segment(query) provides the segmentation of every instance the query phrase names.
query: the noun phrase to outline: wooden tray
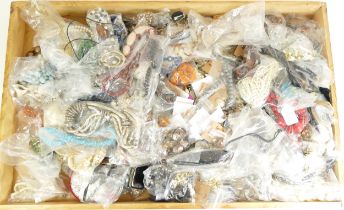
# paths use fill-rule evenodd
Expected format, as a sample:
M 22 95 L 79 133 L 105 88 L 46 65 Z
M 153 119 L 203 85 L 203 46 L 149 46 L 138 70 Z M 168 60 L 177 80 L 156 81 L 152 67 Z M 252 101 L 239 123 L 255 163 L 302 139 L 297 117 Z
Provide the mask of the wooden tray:
M 145 10 L 158 10 L 164 8 L 189 10 L 190 9 L 196 10 L 202 14 L 210 16 L 222 14 L 228 11 L 251 1 L 250 0 L 232 1 L 219 0 L 215 1 L 194 0 L 182 1 L 176 0 L 172 1 L 168 0 L 163 1 L 119 1 L 113 2 L 97 1 L 62 1 L 52 2 L 52 4 L 58 11 L 64 17 L 78 21 L 83 20 L 86 15 L 87 10 L 97 7 L 101 7 L 109 11 L 124 13 L 132 13 L 141 12 Z M 25 6 L 26 2 L 13 2 L 11 6 L 10 22 L 9 27 L 5 73 L 2 100 L 0 124 L 0 140 L 8 137 L 15 132 L 16 125 L 15 118 L 15 108 L 10 95 L 8 85 L 9 79 L 9 75 L 16 57 L 22 56 L 32 48 L 32 40 L 34 33 L 31 29 L 20 17 L 20 10 Z M 102 205 L 92 204 L 83 204 L 76 201 L 67 200 L 41 203 L 37 204 L 26 203 L 18 204 L 8 204 L 7 200 L 13 186 L 15 174 L 13 168 L 6 165 L 0 164 L 0 209 L 63 209 L 103 209 Z M 266 10 L 284 13 L 294 13 L 306 15 L 313 18 L 316 21 L 324 28 L 324 36 L 326 40 L 324 51 L 324 55 L 328 60 L 328 64 L 333 72 L 333 66 L 329 36 L 326 4 L 321 2 L 281 1 L 268 1 L 266 4 Z M 235 202 L 222 205 L 222 207 L 228 208 L 233 207 L 237 208 L 264 207 L 272 208 L 275 207 L 323 207 L 328 209 L 341 206 L 341 202 L 314 202 Z M 180 208 L 202 208 L 200 204 L 156 202 L 145 201 L 135 202 L 132 201 L 128 202 L 117 202 L 109 207 L 115 209 Z M 338 162 L 335 167 L 335 173 L 341 183 L 343 183 L 343 172 L 342 163 Z M 337 108 L 335 83 L 331 87 L 331 101 L 336 111 L 335 114 L 337 117 Z M 337 148 L 340 148 L 339 129 L 337 120 L 333 127 L 336 144 Z

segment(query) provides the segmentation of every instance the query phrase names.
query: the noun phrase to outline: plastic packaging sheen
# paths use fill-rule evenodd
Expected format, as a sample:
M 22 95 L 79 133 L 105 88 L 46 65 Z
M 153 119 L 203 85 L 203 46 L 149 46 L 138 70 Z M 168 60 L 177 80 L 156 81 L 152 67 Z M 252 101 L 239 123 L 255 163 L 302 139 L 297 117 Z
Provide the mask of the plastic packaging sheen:
M 140 11 L 134 14 L 116 13 L 98 7 L 89 8 L 82 22 L 62 18 L 48 2 L 32 0 L 22 11 L 22 18 L 34 30 L 33 49 L 15 60 L 9 80 L 9 88 L 17 111 L 12 122 L 16 122 L 16 133 L 0 142 L 0 162 L 15 168 L 16 174 L 12 191 L 8 198 L 9 202 L 36 202 L 77 199 L 80 203 L 101 203 L 105 209 L 118 200 L 139 202 L 145 200 L 192 203 L 207 208 L 219 208 L 225 203 L 243 201 L 341 201 L 342 187 L 336 177 L 334 167 L 342 152 L 336 146 L 333 124 L 337 123 L 336 112 L 331 103 L 333 75 L 322 52 L 325 43 L 323 30 L 316 22 L 304 16 L 279 14 L 274 11 L 267 12 L 263 1 L 240 6 L 222 15 L 204 16 L 192 10 L 185 11 L 166 8 L 159 11 Z

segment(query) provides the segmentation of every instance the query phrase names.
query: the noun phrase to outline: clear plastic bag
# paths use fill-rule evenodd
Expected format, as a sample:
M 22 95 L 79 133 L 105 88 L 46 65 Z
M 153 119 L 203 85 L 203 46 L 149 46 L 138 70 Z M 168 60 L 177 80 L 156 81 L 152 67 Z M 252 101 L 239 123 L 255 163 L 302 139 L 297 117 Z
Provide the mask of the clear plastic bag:
M 72 56 L 78 60 L 82 59 L 89 50 L 94 47 L 97 43 L 97 42 L 93 40 L 95 39 L 94 35 L 90 29 L 86 26 L 74 21 L 71 21 L 66 23 L 67 25 L 65 31 L 68 41 L 65 45 L 63 49 L 66 53 Z
M 286 25 L 286 20 L 278 14 L 273 14 L 267 17 L 266 22 L 266 26 L 267 32 L 269 36 L 271 46 L 276 49 L 283 51 L 288 61 L 305 60 L 312 60 L 318 53 L 314 48 L 312 41 L 304 34 L 300 32 L 294 30 Z
M 94 8 L 96 9 L 89 10 L 87 13 L 86 17 L 86 21 L 90 28 L 90 29 L 94 35 L 94 40 L 98 43 L 103 41 L 113 36 L 114 35 L 114 31 L 112 21 L 111 23 L 111 18 L 107 11 L 101 8 Z
M 15 168 L 18 174 L 18 178 L 14 186 L 14 192 L 10 195 L 9 202 L 24 202 L 33 201 L 36 203 L 46 201 L 46 200 L 63 198 L 67 196 L 67 193 L 62 181 L 59 177 L 60 170 L 60 166 L 58 161 L 52 160 L 52 156 L 48 156 L 43 159 L 39 160 L 26 160 L 22 163 L 16 166 Z
M 260 64 L 257 65 L 256 68 L 249 72 L 245 77 L 238 81 L 237 86 L 238 91 L 243 99 L 249 104 L 254 107 L 259 107 L 263 105 L 270 92 L 272 85 L 272 81 L 283 68 L 276 59 L 266 56 L 262 55 L 260 59 Z
M 157 165 L 159 164 L 149 167 L 144 173 L 144 183 L 145 187 L 149 193 L 153 196 L 155 200 L 164 200 L 165 198 L 165 190 L 166 188 L 169 175 L 172 173 L 172 168 L 169 167 L 165 165 Z
M 149 163 L 159 161 L 162 157 L 164 153 L 159 141 L 161 138 L 161 132 L 158 126 L 156 121 L 150 121 L 143 123 L 140 135 L 141 137 L 135 146 L 130 148 L 120 147 L 113 151 L 113 152 L 110 156 L 110 163 L 115 164 L 123 164 L 128 165 L 132 167 L 135 167 L 148 164 Z
M 73 173 L 71 180 L 71 187 L 74 195 L 82 202 L 96 202 L 102 204 L 106 208 L 112 203 L 116 201 L 120 196 L 122 192 L 124 185 L 126 179 L 130 168 L 124 166 L 108 165 L 99 165 L 94 171 L 77 173 Z
M 33 0 L 22 10 L 21 14 L 23 18 L 36 32 L 34 39 L 35 44 L 40 40 L 48 40 L 56 46 L 57 46 L 61 49 L 63 49 L 65 43 L 67 43 L 67 38 L 64 33 L 64 28 L 66 24 L 64 20 L 52 6 L 45 1 L 39 0 Z
M 196 181 L 198 178 L 198 174 L 192 170 L 177 170 L 179 171 L 174 171 L 169 177 L 165 191 L 165 199 L 173 201 L 184 202 L 189 202 L 194 203 L 195 201 L 195 185 Z
M 203 43 L 207 48 L 215 44 L 223 46 L 234 45 L 261 45 L 267 43 L 267 38 L 264 27 L 265 13 L 265 6 L 264 2 L 259 2 L 257 3 L 249 4 L 238 8 L 231 11 L 222 16 L 218 19 L 214 21 L 209 25 L 202 31 L 202 37 Z
M 2 141 L 0 144 L 1 154 L 0 152 L 1 158 L 1 162 L 5 163 L 9 165 L 17 165 L 22 163 L 26 160 L 37 160 L 40 158 L 30 150 L 30 146 L 29 143 L 31 135 L 27 133 L 19 133 L 13 135 L 7 139 Z
M 146 25 L 154 27 L 154 28 L 163 29 L 170 23 L 171 19 L 170 13 L 169 9 L 164 9 L 159 12 L 155 13 L 147 12 L 138 14 L 136 18 L 137 23 L 135 24 L 138 26 L 142 25 Z
M 221 204 L 226 203 L 240 201 L 244 200 L 255 201 L 257 200 L 270 201 L 271 199 L 269 191 L 270 177 L 265 174 L 258 168 L 253 172 L 246 172 L 247 174 L 224 173 L 224 170 L 216 170 L 217 172 L 216 178 L 209 177 L 210 174 L 203 173 L 201 180 L 196 189 L 198 189 L 196 196 L 204 208 L 219 208 Z
M 53 91 L 47 91 L 46 89 L 53 90 L 53 81 L 56 76 L 56 69 L 42 58 L 40 55 L 36 57 L 30 57 L 18 58 L 14 66 L 13 72 L 10 77 L 10 85 L 12 97 L 14 101 L 22 105 L 26 104 L 35 106 L 44 103 L 49 103 L 57 98 L 57 93 Z
M 191 142 L 189 142 L 189 138 L 188 140 L 189 135 L 186 129 L 182 127 L 170 128 L 172 127 L 167 127 L 167 128 L 163 130 L 161 135 L 162 139 L 161 144 L 163 149 L 166 156 L 180 153 L 189 149 Z
M 120 69 L 114 69 L 113 71 L 100 76 L 97 80 L 101 87 L 102 87 L 102 91 L 106 93 L 111 96 L 116 97 L 120 96 L 128 92 L 130 88 L 130 85 L 132 80 L 133 74 L 138 67 L 141 54 L 141 50 L 143 50 L 146 45 L 148 40 L 150 36 L 154 34 L 154 30 L 150 27 L 146 26 L 141 26 L 132 31 L 129 35 L 123 48 L 123 53 L 126 57 L 126 62 L 122 65 Z
M 324 41 L 323 29 L 320 27 L 318 23 L 313 20 L 311 20 L 304 16 L 296 15 L 287 15 L 286 18 L 286 22 L 287 26 L 288 26 L 297 32 L 303 33 L 305 35 L 313 42 L 313 46 L 316 51 L 320 53 L 322 52 Z
M 87 25 L 63 18 L 44 1 L 32 1 L 22 12 L 23 18 L 36 32 L 33 42 L 35 47 L 22 58 L 17 59 L 10 78 L 10 90 L 16 105 L 17 133 L 0 143 L 0 161 L 15 168 L 18 176 L 8 200 L 14 202 L 40 202 L 48 200 L 67 199 L 72 195 L 81 202 L 102 204 L 106 208 L 123 195 L 123 200 L 137 201 L 146 200 L 193 203 L 206 208 L 218 208 L 224 203 L 242 201 L 305 201 L 317 199 L 328 201 L 339 200 L 342 187 L 334 175 L 334 165 L 341 156 L 336 148 L 332 126 L 336 122 L 335 111 L 330 102 L 329 88 L 333 81 L 332 74 L 321 52 L 323 44 L 322 29 L 314 22 L 305 17 L 287 16 L 276 13 L 265 13 L 265 4 L 261 1 L 234 9 L 221 16 L 205 17 L 195 11 L 172 11 L 165 9 L 157 12 L 143 11 L 133 14 L 113 14 L 101 8 L 90 8 L 85 17 Z
M 150 36 L 141 52 L 139 60 L 139 65 L 133 74 L 133 80 L 128 94 L 130 95 L 129 102 L 131 107 L 137 110 L 142 110 L 145 115 L 152 109 L 152 104 L 159 81 L 159 77 L 163 60 L 164 50 L 166 43 L 164 37 L 154 36 Z
M 68 62 L 63 64 L 60 63 L 55 66 L 41 57 L 27 57 L 18 59 L 14 67 L 14 73 L 10 76 L 11 92 L 13 97 L 19 104 L 24 105 L 26 104 L 34 106 L 38 106 L 45 105 L 57 100 L 62 100 L 66 102 L 73 101 L 85 95 L 92 95 L 100 91 L 92 85 L 91 76 L 86 66 L 72 65 Z M 51 59 L 54 60 L 56 54 L 53 53 Z M 42 54 L 44 55 L 46 49 L 42 48 Z M 63 62 L 67 61 L 63 57 Z M 78 87 L 74 86 L 79 83 Z
M 196 181 L 198 178 L 198 174 L 192 169 L 178 169 L 171 165 L 155 165 L 150 167 L 144 171 L 144 183 L 145 187 L 152 196 L 155 201 L 166 201 L 189 202 L 194 202 L 195 196 L 195 189 L 194 189 Z
M 22 132 L 22 133 L 26 132 L 33 135 L 36 134 L 37 130 L 41 127 L 43 126 L 43 110 L 42 110 L 38 108 L 31 107 L 26 105 L 27 106 L 20 107 L 17 113 L 17 132 Z
M 90 65 L 92 75 L 96 76 L 99 75 L 104 74 L 110 71 L 114 74 L 119 72 L 123 64 L 125 63 L 126 59 L 122 53 L 119 49 L 119 44 L 117 40 L 113 38 L 108 38 L 89 50 L 85 55 L 79 62 L 80 65 Z
M 59 177 L 60 169 L 60 164 L 51 153 L 43 156 L 38 156 L 32 149 L 30 142 L 34 137 L 32 135 L 25 133 L 18 133 L 1 142 L 0 147 L 1 152 L 0 161 L 8 165 L 14 166 L 18 174 L 13 193 L 9 197 L 9 202 L 29 202 L 27 201 L 42 202 L 51 199 L 61 198 L 67 195 L 66 189 L 65 189 L 63 183 L 61 186 L 62 181 Z
M 314 73 L 314 77 L 307 78 L 315 85 L 315 86 L 329 89 L 334 80 L 333 79 L 333 74 L 328 65 L 326 60 L 322 58 L 316 58 L 310 61 L 297 61 L 296 64 L 302 68 L 305 69 L 310 70 Z
M 58 154 L 59 157 L 64 166 L 68 167 L 68 171 L 70 171 L 66 174 L 70 174 L 73 172 L 87 172 L 92 171 L 99 165 L 100 165 L 105 158 L 107 154 L 107 148 L 92 148 L 84 146 L 76 145 L 66 145 L 59 148 L 53 148 L 55 153 Z
M 285 54 L 281 51 L 271 47 L 265 47 L 261 49 L 261 53 L 264 54 L 268 55 L 274 58 L 284 65 L 286 68 L 288 75 L 289 80 L 291 81 L 294 86 L 303 88 L 305 91 L 310 92 L 315 92 L 319 91 L 317 86 L 313 83 L 314 80 L 310 78 L 315 78 L 316 74 L 310 70 L 306 68 L 305 69 L 299 66 L 294 62 L 288 61 Z
M 122 14 L 110 14 L 111 21 L 114 29 L 114 34 L 117 38 L 117 40 L 121 48 L 123 47 L 125 39 L 128 34 L 128 30 L 127 30 L 126 26 L 123 21 Z

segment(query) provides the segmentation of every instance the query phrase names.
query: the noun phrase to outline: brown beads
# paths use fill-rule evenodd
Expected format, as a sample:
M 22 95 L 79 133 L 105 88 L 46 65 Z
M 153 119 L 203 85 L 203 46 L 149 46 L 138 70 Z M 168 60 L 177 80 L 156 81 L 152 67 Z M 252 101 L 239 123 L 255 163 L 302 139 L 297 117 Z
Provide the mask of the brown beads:
M 25 115 L 31 118 L 37 117 L 40 113 L 36 110 L 33 108 L 29 106 L 24 106 L 22 110 L 24 115 Z
M 173 71 L 169 79 L 170 82 L 175 85 L 180 86 L 186 86 L 190 84 L 194 81 L 196 80 L 197 75 L 193 65 L 189 63 L 182 63 L 182 64 L 178 66 L 178 68 Z
M 169 117 L 165 116 L 160 116 L 158 119 L 158 123 L 160 127 L 166 127 L 170 124 L 170 120 Z
M 27 58 L 29 56 L 36 56 L 41 54 L 41 48 L 38 46 L 35 47 L 30 51 L 26 53 Z
M 301 136 L 303 140 L 310 140 L 312 136 L 313 133 L 310 125 L 308 124 L 301 133 Z
M 29 130 L 30 132 L 34 132 L 40 128 L 38 127 L 41 127 L 43 123 L 43 114 L 41 110 L 28 106 L 23 106 L 17 113 L 17 129 L 20 131 L 25 130 Z

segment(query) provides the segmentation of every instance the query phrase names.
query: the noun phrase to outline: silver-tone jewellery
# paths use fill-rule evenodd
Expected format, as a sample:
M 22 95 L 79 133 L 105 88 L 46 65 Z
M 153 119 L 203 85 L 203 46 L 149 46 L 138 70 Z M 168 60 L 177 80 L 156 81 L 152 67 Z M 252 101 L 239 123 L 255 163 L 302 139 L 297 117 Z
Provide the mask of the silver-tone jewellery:
M 194 190 L 196 179 L 198 178 L 197 173 L 188 171 L 180 171 L 182 172 L 177 172 L 171 175 L 167 186 L 168 194 L 167 196 L 168 200 L 175 200 L 181 202 L 192 202 L 195 198 L 195 188 Z
M 236 101 L 235 86 L 233 80 L 233 68 L 227 60 L 223 60 L 225 61 L 222 64 L 222 69 L 221 76 L 222 78 L 222 74 L 225 80 L 226 88 L 228 97 L 223 108 L 224 110 L 228 110 L 229 108 L 233 107 Z
M 109 122 L 114 128 L 116 132 L 118 142 L 120 146 L 126 149 L 131 149 L 137 147 L 139 142 L 140 130 L 138 120 L 128 109 L 118 109 L 102 103 L 87 101 L 74 103 L 67 109 L 65 117 L 65 122 L 66 126 L 65 130 L 70 133 L 81 136 L 87 136 L 99 129 L 104 123 Z
M 90 135 L 100 128 L 100 126 L 104 124 L 106 122 L 106 118 L 102 117 L 106 114 L 102 111 L 97 109 L 97 108 L 90 106 L 87 105 L 88 102 L 79 102 L 73 104 L 66 110 L 65 117 L 65 122 L 66 126 L 65 130 L 70 133 L 80 136 L 88 136 Z
M 169 177 L 172 172 L 172 168 L 164 164 L 160 164 L 162 165 L 154 165 L 150 166 L 147 170 L 144 171 L 144 178 L 143 180 L 144 186 L 151 195 L 155 197 L 154 199 L 157 200 L 165 200 L 165 193 L 167 184 Z
M 228 51 L 228 49 L 226 48 L 231 48 L 231 46 L 227 47 L 223 48 L 220 49 L 219 47 L 215 48 L 214 53 L 217 56 L 223 61 L 222 64 L 222 69 L 220 77 L 220 79 L 225 86 L 226 88 L 228 98 L 227 99 L 223 108 L 225 110 L 227 110 L 234 105 L 236 100 L 235 87 L 233 79 L 233 69 L 236 64 L 237 64 L 237 60 L 234 56 L 225 54 L 224 51 Z
M 96 42 L 100 42 L 114 35 L 114 30 L 112 24 L 111 19 L 108 13 L 104 9 L 100 8 L 97 8 L 92 10 L 88 11 L 86 18 L 87 24 L 90 26 L 91 30 L 95 36 L 94 38 Z

